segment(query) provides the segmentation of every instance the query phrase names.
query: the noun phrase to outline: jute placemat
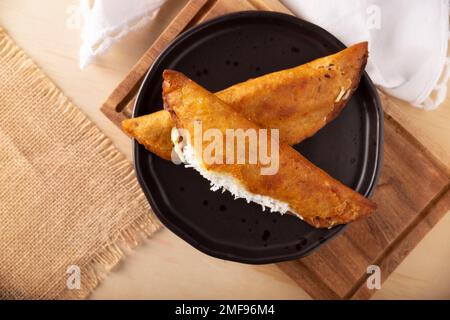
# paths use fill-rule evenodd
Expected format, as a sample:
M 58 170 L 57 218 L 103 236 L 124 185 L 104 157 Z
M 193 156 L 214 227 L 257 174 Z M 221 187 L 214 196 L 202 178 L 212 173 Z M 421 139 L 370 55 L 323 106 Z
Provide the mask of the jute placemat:
M 15 299 L 39 299 L 86 298 L 105 276 L 124 256 L 123 249 L 137 245 L 142 237 L 150 235 L 161 226 L 151 211 L 145 198 L 139 187 L 130 164 L 114 147 L 109 139 L 104 136 L 95 125 L 88 120 L 13 42 L 0 27 L 0 260 L 0 298 Z

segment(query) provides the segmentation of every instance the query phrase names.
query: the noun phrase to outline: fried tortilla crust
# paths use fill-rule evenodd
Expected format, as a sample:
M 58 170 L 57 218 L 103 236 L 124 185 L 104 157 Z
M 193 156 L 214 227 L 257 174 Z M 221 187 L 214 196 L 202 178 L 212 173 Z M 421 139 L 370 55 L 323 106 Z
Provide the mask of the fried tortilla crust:
M 244 116 L 264 128 L 279 128 L 282 141 L 292 145 L 298 143 L 311 136 L 337 116 L 344 107 L 358 85 L 367 60 L 367 42 L 362 42 L 332 55 L 321 58 L 297 67 L 269 74 L 236 85 L 215 94 L 221 99 Z M 150 151 L 167 160 L 171 160 L 171 150 L 173 145 L 170 139 L 171 129 L 174 125 L 166 111 L 162 110 L 151 114 L 123 121 L 122 126 L 124 131 L 143 145 Z
M 202 161 L 206 170 L 210 170 L 230 176 L 249 192 L 270 197 L 274 199 L 288 203 L 293 212 L 301 215 L 306 222 L 317 228 L 329 228 L 339 224 L 343 224 L 371 214 L 376 208 L 375 204 L 331 177 L 311 163 L 286 143 L 280 143 L 279 150 L 279 168 L 278 173 L 271 175 L 260 175 L 261 164 L 207 164 Z M 225 137 L 225 129 L 260 129 L 261 127 L 245 118 L 242 114 L 225 103 L 215 95 L 209 92 L 179 72 L 166 70 L 163 75 L 163 94 L 165 109 L 170 112 L 177 127 L 187 129 L 190 134 L 191 144 L 194 136 L 194 122 L 201 123 L 204 131 L 210 129 L 219 129 Z M 203 141 L 203 151 L 208 146 L 208 142 Z
M 170 138 L 172 129 L 175 125 L 170 115 L 167 111 L 163 110 L 151 114 L 126 120 L 122 122 L 122 129 L 129 136 L 134 138 L 148 150 L 166 160 L 171 160 L 171 155 L 173 144 Z

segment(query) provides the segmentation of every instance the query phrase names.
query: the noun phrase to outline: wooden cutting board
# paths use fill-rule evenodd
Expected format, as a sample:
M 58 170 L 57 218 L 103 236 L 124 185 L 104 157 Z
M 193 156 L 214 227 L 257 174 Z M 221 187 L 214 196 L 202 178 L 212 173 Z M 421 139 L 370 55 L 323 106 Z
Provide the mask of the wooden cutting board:
M 450 208 L 450 179 L 447 171 L 414 136 L 414 132 L 409 132 L 400 125 L 389 111 L 390 98 L 380 92 L 385 110 L 385 129 L 384 162 L 381 176 L 373 198 L 379 208 L 372 217 L 351 224 L 344 233 L 311 255 L 300 260 L 281 263 L 277 265 L 314 298 L 323 299 L 368 299 L 375 291 L 367 288 L 368 266 L 375 265 L 380 267 L 383 282 L 389 275 L 437 222 Z M 117 125 L 123 120 L 131 116 L 136 94 L 145 74 L 160 52 L 179 34 L 190 27 L 211 18 L 232 12 L 247 10 L 266 10 L 292 13 L 277 0 L 191 0 L 180 12 L 138 62 L 105 102 L 101 109 L 104 114 Z

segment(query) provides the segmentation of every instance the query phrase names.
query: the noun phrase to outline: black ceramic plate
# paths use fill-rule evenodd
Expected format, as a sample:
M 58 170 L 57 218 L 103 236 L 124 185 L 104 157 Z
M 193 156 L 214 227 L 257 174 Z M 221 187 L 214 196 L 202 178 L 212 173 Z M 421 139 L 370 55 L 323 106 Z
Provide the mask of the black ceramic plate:
M 160 159 L 135 142 L 134 149 L 134 158 L 137 177 L 155 213 L 168 228 L 193 246 L 210 255 L 224 259 L 257 264 L 275 262 L 303 257 L 340 232 L 345 226 L 338 226 L 331 229 L 315 229 L 295 217 L 262 211 L 261 206 L 234 199 L 230 194 L 210 191 L 208 182 L 192 169 L 188 169 Z M 159 57 L 149 71 L 141 87 L 134 111 L 135 117 L 160 110 L 163 104 L 161 97 L 162 71 L 167 68 L 180 71 L 211 91 L 216 92 L 239 82 L 271 72 L 293 67 L 342 50 L 344 45 L 323 29 L 294 17 L 278 13 L 260 12 L 241 12 L 220 17 L 197 26 L 180 35 Z M 371 194 L 380 170 L 382 146 L 382 111 L 376 91 L 367 75 L 363 75 L 358 89 L 339 117 L 311 138 L 294 147 L 306 157 L 336 179 L 366 196 Z

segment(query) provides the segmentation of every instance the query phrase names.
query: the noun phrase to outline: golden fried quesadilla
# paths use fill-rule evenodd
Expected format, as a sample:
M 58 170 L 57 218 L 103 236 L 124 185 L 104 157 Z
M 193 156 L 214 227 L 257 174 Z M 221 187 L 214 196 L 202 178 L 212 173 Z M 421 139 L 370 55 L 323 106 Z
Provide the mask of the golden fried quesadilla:
M 345 186 L 311 163 L 286 143 L 280 143 L 277 150 L 279 165 L 277 172 L 270 175 L 262 175 L 260 160 L 255 165 L 248 162 L 242 164 L 214 163 L 205 160 L 204 153 L 199 153 L 195 141 L 196 137 L 195 126 L 201 124 L 203 133 L 209 130 L 225 137 L 228 130 L 261 130 L 260 126 L 250 121 L 238 111 L 179 72 L 166 70 L 163 75 L 163 96 L 165 109 L 169 111 L 176 126 L 175 132 L 185 131 L 189 133 L 187 139 L 180 140 L 178 135 L 173 134 L 174 149 L 187 166 L 192 167 L 210 181 L 213 190 L 223 189 L 229 191 L 237 198 L 242 198 L 259 204 L 281 213 L 289 212 L 297 216 L 313 226 L 319 228 L 329 228 L 339 224 L 343 224 L 368 215 L 376 209 L 376 205 L 356 192 Z M 210 142 L 200 139 L 200 146 L 205 150 L 210 147 Z
M 332 55 L 321 58 L 297 67 L 265 75 L 233 86 L 217 93 L 215 95 L 247 118 L 264 128 L 279 128 L 282 141 L 292 145 L 298 143 L 313 135 L 320 129 L 335 118 L 344 107 L 357 87 L 364 69 L 367 59 L 367 42 L 362 42 Z M 163 110 L 151 114 L 123 121 L 122 126 L 124 131 L 152 152 L 164 159 L 170 160 L 173 144 L 170 139 L 171 129 L 174 125 L 168 113 Z

